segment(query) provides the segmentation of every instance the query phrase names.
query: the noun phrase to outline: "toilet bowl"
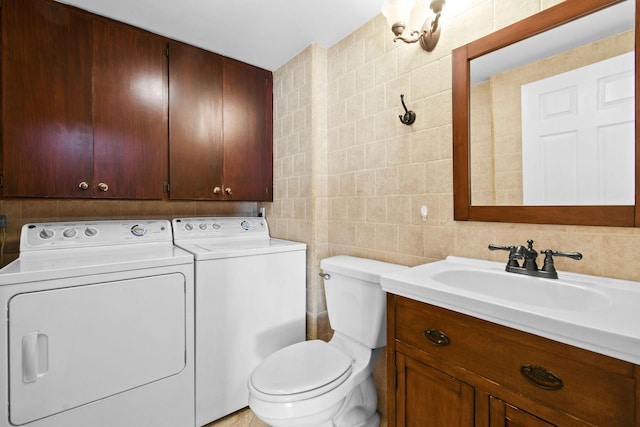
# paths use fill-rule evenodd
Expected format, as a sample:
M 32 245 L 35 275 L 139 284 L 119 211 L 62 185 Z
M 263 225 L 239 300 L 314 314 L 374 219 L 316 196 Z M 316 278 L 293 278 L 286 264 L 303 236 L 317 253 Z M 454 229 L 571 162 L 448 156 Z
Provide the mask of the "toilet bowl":
M 385 344 L 386 295 L 380 288 L 379 277 L 405 267 L 399 265 L 343 255 L 322 260 L 321 265 L 325 279 L 325 291 L 330 322 L 334 332 L 333 338 L 328 342 L 317 340 L 301 342 L 282 349 L 267 357 L 251 374 L 248 382 L 249 392 L 249 405 L 254 414 L 272 427 L 378 427 L 380 420 L 376 411 L 377 397 L 372 372 Z

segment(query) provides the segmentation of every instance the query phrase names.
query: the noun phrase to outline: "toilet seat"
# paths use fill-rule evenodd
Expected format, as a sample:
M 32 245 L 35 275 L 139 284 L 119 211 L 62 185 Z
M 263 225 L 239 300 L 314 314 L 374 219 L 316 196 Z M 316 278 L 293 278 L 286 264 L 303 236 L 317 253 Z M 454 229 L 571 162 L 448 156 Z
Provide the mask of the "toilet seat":
M 351 374 L 353 359 L 334 346 L 320 340 L 312 340 L 298 343 L 278 351 L 266 358 L 252 373 L 249 380 L 250 387 L 254 390 L 260 399 L 273 402 L 281 402 L 307 399 L 323 394 L 344 382 Z

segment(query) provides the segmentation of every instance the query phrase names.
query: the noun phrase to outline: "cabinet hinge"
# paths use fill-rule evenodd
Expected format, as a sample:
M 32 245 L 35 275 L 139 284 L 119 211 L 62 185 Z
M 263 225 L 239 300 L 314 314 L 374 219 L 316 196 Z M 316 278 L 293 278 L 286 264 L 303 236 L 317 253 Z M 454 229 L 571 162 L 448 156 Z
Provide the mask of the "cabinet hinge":
M 167 182 L 165 182 L 164 185 L 164 192 L 168 194 L 170 191 L 170 184 Z

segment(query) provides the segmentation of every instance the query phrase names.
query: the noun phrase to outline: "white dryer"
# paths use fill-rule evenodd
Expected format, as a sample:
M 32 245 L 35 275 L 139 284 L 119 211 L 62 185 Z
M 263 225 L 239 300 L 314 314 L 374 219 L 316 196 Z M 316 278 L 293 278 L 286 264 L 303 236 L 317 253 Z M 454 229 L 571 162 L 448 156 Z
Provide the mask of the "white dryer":
M 181 218 L 172 220 L 175 244 L 194 254 L 195 259 L 196 343 L 196 424 L 200 426 L 238 410 L 248 405 L 248 380 L 251 372 L 266 356 L 287 345 L 306 340 L 306 244 L 271 238 L 266 219 L 261 217 L 217 217 L 213 218 Z
M 122 220 L 73 223 L 42 223 L 25 225 L 22 229 L 19 258 L 0 271 L 0 305 L 2 309 L 0 331 L 0 426 L 26 425 L 32 427 L 173 427 L 194 426 L 194 354 L 193 255 L 173 246 L 170 222 L 163 220 L 135 221 Z

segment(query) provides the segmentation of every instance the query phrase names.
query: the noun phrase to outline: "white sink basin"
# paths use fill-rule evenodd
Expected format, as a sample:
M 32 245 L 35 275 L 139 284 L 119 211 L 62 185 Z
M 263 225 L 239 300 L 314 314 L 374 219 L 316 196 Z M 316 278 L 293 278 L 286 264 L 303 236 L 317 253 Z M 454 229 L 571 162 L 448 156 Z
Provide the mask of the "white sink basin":
M 558 279 L 549 279 L 527 276 L 504 271 L 505 263 L 449 256 L 446 260 L 423 265 L 400 271 L 381 278 L 382 287 L 387 292 L 442 307 L 589 350 L 635 363 L 640 364 L 640 283 L 560 271 Z
M 558 279 L 545 279 L 537 278 L 532 281 L 532 277 L 498 271 L 488 271 L 475 268 L 467 269 L 453 269 L 439 272 L 432 275 L 432 280 L 465 291 L 476 293 L 480 296 L 488 296 L 525 306 L 563 310 L 588 311 L 604 310 L 612 306 L 612 302 L 605 293 L 578 283 L 573 283 Z

